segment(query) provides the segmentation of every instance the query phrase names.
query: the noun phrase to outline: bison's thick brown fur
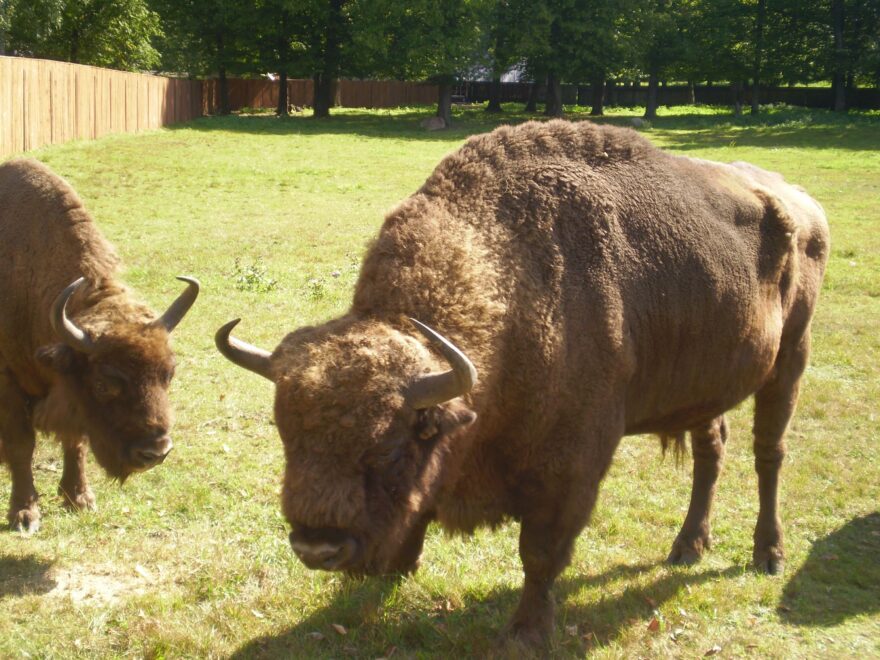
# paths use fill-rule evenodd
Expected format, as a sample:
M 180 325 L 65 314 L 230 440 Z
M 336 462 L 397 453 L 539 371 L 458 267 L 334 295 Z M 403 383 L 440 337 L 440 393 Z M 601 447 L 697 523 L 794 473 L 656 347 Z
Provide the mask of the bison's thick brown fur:
M 130 292 L 118 279 L 119 260 L 112 246 L 104 239 L 71 186 L 36 160 L 16 159 L 0 165 L 0 447 L 12 474 L 12 493 L 8 517 L 11 525 L 34 532 L 40 519 L 31 467 L 36 429 L 54 433 L 64 447 L 64 463 L 59 492 L 71 508 L 93 508 L 95 500 L 84 473 L 85 450 L 88 443 L 98 461 L 112 477 L 123 479 L 134 471 L 146 469 L 160 462 L 171 448 L 167 391 L 175 366 L 169 342 L 169 324 L 161 323 L 149 308 L 133 299 Z M 68 298 L 65 314 L 84 333 L 89 351 L 53 330 L 52 306 L 69 284 L 81 276 L 85 281 Z M 198 286 L 193 280 L 172 314 L 178 316 L 194 301 Z
M 295 550 L 309 566 L 363 572 L 409 571 L 416 567 L 427 522 L 435 518 L 448 530 L 466 532 L 510 518 L 522 521 L 520 548 L 526 584 L 510 630 L 527 641 L 542 639 L 553 625 L 551 585 L 569 560 L 575 538 L 587 522 L 618 442 L 626 434 L 651 433 L 679 440 L 690 430 L 694 459 L 694 484 L 689 512 L 668 558 L 677 564 L 694 562 L 710 544 L 709 512 L 727 436 L 724 412 L 755 394 L 754 448 L 761 495 L 753 558 L 760 569 L 776 573 L 784 560 L 777 506 L 777 478 L 784 452 L 783 433 L 792 414 L 810 343 L 809 328 L 829 248 L 827 223 L 820 205 L 781 177 L 746 164 L 721 164 L 662 153 L 631 129 L 555 121 L 502 128 L 473 139 L 441 163 L 420 190 L 391 212 L 364 262 L 351 310 L 341 318 L 289 334 L 269 357 L 229 339 L 227 326 L 217 341 L 234 360 L 276 381 L 275 418 L 285 446 L 286 466 L 282 502 Z M 442 332 L 474 362 L 480 379 L 469 395 L 421 410 L 409 405 L 406 390 L 421 375 L 447 366 L 405 318 L 414 317 Z

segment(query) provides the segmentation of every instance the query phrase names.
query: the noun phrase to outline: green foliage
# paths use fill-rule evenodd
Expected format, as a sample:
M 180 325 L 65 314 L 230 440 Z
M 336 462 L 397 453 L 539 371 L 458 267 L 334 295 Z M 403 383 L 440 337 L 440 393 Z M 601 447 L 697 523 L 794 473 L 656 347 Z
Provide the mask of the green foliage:
M 161 15 L 164 32 L 161 48 L 163 55 L 162 65 L 164 70 L 206 76 L 213 76 L 230 72 L 246 73 L 254 69 L 255 45 L 252 41 L 256 24 L 254 3 L 250 0 L 150 0 L 156 11 Z
M 249 264 L 243 265 L 240 258 L 236 257 L 234 261 L 232 276 L 235 288 L 241 291 L 247 291 L 261 293 L 266 293 L 275 289 L 278 283 L 275 279 L 269 277 L 267 268 L 261 258 Z
M 146 0 L 4 0 L 0 8 L 6 32 L 6 49 L 35 57 L 60 60 L 126 70 L 142 70 L 154 68 L 159 62 L 159 54 L 151 42 L 162 34 L 158 15 L 149 8 Z
M 373 26 L 372 30 L 363 32 L 357 42 L 371 54 L 374 66 L 383 74 L 404 79 L 429 80 L 448 80 L 464 74 L 480 61 L 487 46 L 484 20 L 491 6 L 489 0 L 454 0 L 447 2 L 425 0 L 403 3 L 392 0 L 374 0 L 370 2 L 364 1 L 359 7 L 359 17 Z

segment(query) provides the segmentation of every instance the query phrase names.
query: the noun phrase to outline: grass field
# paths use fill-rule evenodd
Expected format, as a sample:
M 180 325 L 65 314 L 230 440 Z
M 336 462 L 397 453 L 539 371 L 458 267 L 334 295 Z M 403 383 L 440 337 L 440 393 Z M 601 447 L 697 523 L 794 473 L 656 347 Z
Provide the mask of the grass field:
M 36 459 L 37 489 L 42 493 L 43 527 L 33 538 L 0 531 L 0 657 L 464 657 L 494 654 L 497 635 L 517 601 L 522 576 L 515 523 L 463 540 L 430 530 L 419 574 L 403 580 L 356 580 L 306 570 L 291 553 L 278 499 L 283 462 L 280 442 L 271 420 L 272 385 L 227 363 L 213 348 L 213 331 L 228 319 L 244 316 L 239 336 L 270 349 L 290 329 L 336 316 L 346 309 L 362 252 L 388 209 L 419 186 L 442 157 L 469 136 L 524 115 L 487 118 L 480 110 L 460 110 L 452 131 L 426 134 L 417 125 L 428 109 L 386 112 L 346 111 L 323 123 L 304 117 L 241 116 L 203 119 L 174 129 L 43 149 L 33 154 L 71 181 L 127 264 L 126 280 L 159 310 L 181 289 L 174 274 L 194 274 L 202 280 L 203 296 L 175 334 L 179 365 L 172 393 L 176 408 L 175 451 L 164 465 L 118 486 L 89 466 L 99 510 L 78 516 L 65 512 L 54 494 L 60 474 L 60 449 L 43 438 Z M 714 513 L 715 547 L 701 564 L 687 570 L 662 564 L 689 503 L 690 470 L 660 459 L 658 442 L 646 437 L 626 438 L 604 485 L 592 524 L 579 538 L 573 563 L 557 583 L 557 629 L 550 652 L 555 656 L 636 657 L 880 657 L 880 273 L 880 114 L 839 116 L 819 111 L 771 109 L 757 119 L 733 117 L 717 109 L 682 110 L 641 129 L 651 141 L 676 152 L 723 161 L 748 160 L 804 186 L 825 206 L 832 228 L 832 255 L 814 327 L 814 352 L 788 442 L 781 494 L 788 558 L 785 576 L 768 578 L 749 569 L 758 495 L 751 454 L 750 403 L 731 413 L 731 437 Z M 637 112 L 619 111 L 605 120 L 624 124 Z M 0 499 L 5 507 L 11 483 L 0 475 Z

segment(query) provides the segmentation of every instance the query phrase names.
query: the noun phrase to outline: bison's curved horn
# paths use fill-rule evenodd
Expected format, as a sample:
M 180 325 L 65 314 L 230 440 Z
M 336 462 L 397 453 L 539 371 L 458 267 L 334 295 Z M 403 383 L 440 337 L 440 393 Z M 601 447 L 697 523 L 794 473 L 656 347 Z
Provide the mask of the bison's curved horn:
M 274 381 L 271 370 L 271 353 L 231 337 L 231 332 L 241 319 L 236 319 L 221 327 L 215 334 L 215 343 L 219 351 L 229 360 L 237 365 Z
M 188 286 L 168 308 L 158 320 L 154 323 L 162 325 L 166 328 L 169 333 L 173 331 L 189 310 L 198 296 L 200 288 L 200 283 L 194 278 L 183 276 L 177 276 L 178 280 L 186 282 Z
M 54 331 L 64 343 L 76 350 L 86 353 L 94 352 L 94 342 L 85 332 L 69 319 L 66 313 L 66 306 L 69 299 L 72 295 L 85 281 L 85 277 L 80 277 L 64 289 L 57 297 L 52 306 L 50 316 L 50 322 Z
M 474 366 L 464 353 L 448 340 L 431 328 L 415 319 L 409 318 L 416 327 L 443 355 L 453 368 L 448 372 L 424 375 L 410 385 L 405 395 L 407 401 L 414 409 L 424 409 L 466 394 L 472 389 L 477 379 L 477 372 Z

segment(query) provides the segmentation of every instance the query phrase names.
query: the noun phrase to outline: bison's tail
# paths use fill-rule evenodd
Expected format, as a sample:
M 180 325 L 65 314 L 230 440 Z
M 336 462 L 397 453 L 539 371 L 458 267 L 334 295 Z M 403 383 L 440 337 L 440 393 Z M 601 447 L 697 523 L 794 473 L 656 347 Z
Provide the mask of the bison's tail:
M 672 448 L 676 466 L 682 466 L 687 453 L 686 435 L 684 431 L 676 434 L 660 434 L 659 437 L 661 444 L 662 454 L 664 458 L 671 445 Z

